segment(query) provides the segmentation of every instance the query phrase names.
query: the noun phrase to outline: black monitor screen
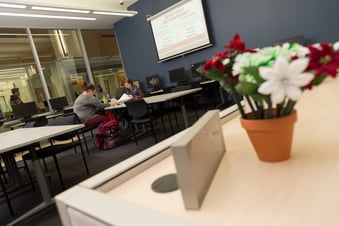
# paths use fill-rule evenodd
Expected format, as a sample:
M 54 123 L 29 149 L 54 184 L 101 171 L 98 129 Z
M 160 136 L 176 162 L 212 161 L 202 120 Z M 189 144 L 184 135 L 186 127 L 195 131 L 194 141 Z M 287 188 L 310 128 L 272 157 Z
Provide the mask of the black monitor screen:
M 15 118 L 19 119 L 20 118 L 26 118 L 31 116 L 35 114 L 38 114 L 38 110 L 34 101 L 33 102 L 29 102 L 15 105 L 12 106 L 13 113 L 15 117 Z
M 272 43 L 273 46 L 280 45 L 281 45 L 288 42 L 289 43 L 298 43 L 302 45 L 304 45 L 304 35 L 299 35 L 291 37 L 276 41 Z
M 151 88 L 155 89 L 156 88 L 160 88 L 160 76 L 158 75 L 151 75 L 153 76 L 148 76 L 144 79 L 146 79 L 146 84 L 147 88 Z
M 205 64 L 206 61 L 202 61 L 198 63 L 196 63 L 191 65 L 191 70 L 192 76 L 193 78 L 200 77 L 201 77 L 202 73 L 201 73 Z
M 169 73 L 170 82 L 172 83 L 185 82 L 186 80 L 185 73 L 185 69 L 183 68 L 176 68 L 178 69 L 170 70 Z
M 57 111 L 64 110 L 62 109 L 66 106 L 68 106 L 67 98 L 65 96 L 61 96 L 63 97 L 60 97 L 49 99 L 49 101 L 53 110 Z

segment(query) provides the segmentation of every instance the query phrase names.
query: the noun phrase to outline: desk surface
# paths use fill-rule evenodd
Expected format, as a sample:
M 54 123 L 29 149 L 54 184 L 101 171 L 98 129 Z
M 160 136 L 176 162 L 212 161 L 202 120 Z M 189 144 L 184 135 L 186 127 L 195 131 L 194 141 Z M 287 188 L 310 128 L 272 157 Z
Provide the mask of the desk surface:
M 338 225 L 339 217 L 337 210 L 339 206 L 339 142 L 338 135 L 333 131 L 337 131 L 337 122 L 339 118 L 339 108 L 336 103 L 335 94 L 339 92 L 339 81 L 330 80 L 310 92 L 306 91 L 297 105 L 298 119 L 295 126 L 292 155 L 290 160 L 277 163 L 268 163 L 258 160 L 245 131 L 240 127 L 239 118 L 234 119 L 224 125 L 223 128 L 227 151 L 208 192 L 200 211 L 185 211 L 179 190 L 164 194 L 154 193 L 151 189 L 151 183 L 157 178 L 166 174 L 175 172 L 172 156 L 167 158 L 108 192 L 107 195 L 128 201 L 137 205 L 186 220 L 197 225 L 215 226 L 234 225 L 241 226 L 256 225 L 264 226 L 281 225 L 298 226 L 302 225 L 313 226 L 323 225 L 330 226 Z
M 177 98 L 190 94 L 200 91 L 203 88 L 194 88 L 196 89 L 191 89 L 177 92 L 169 93 L 158 95 L 147 97 L 142 98 L 144 99 L 146 103 L 150 104 L 168 101 Z M 116 109 L 122 108 L 126 107 L 126 105 L 122 103 L 122 104 L 106 107 L 105 110 Z
M 21 128 L 1 133 L 0 134 L 0 153 L 3 153 L 21 147 L 55 136 L 82 128 L 84 127 L 84 124 L 79 124 L 75 125 L 55 126 L 48 126 L 29 128 Z
M 190 89 L 182 91 L 169 93 L 158 95 L 146 97 L 144 99 L 147 103 L 151 104 L 152 103 L 163 102 L 167 101 L 184 96 L 190 94 L 197 92 L 203 89 L 201 88 L 196 88 L 194 89 Z

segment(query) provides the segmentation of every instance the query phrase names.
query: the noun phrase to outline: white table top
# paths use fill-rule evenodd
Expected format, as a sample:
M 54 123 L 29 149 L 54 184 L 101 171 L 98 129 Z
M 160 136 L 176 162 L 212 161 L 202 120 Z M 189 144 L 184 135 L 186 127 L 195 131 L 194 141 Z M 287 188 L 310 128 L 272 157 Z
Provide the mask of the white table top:
M 77 124 L 75 125 L 53 126 L 48 126 L 29 128 L 22 128 L 1 133 L 0 134 L 0 153 L 2 153 L 34 143 L 43 140 L 59 135 L 79 129 L 84 127 L 84 124 Z
M 153 103 L 163 102 L 171 100 L 190 94 L 197 92 L 203 89 L 201 88 L 194 88 L 196 89 L 191 89 L 182 91 L 169 93 L 158 95 L 147 97 L 144 98 L 145 101 L 150 104 Z
M 169 93 L 158 95 L 147 97 L 142 98 L 144 99 L 146 103 L 150 104 L 168 101 L 177 98 L 190 94 L 200 91 L 203 88 L 194 88 L 196 89 L 191 89 L 177 92 Z M 106 107 L 105 110 L 124 108 L 127 106 L 123 103 L 122 104 L 114 105 L 115 106 Z

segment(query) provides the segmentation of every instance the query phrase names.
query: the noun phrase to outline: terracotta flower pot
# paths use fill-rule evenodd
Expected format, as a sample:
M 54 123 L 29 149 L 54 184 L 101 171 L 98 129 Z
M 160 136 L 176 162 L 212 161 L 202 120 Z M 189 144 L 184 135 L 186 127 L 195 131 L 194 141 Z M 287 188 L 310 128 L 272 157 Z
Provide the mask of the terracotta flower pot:
M 249 119 L 241 119 L 241 124 L 244 129 L 246 129 L 247 133 L 256 152 L 259 159 L 266 162 L 276 162 L 286 160 L 290 158 L 291 152 L 292 142 L 293 136 L 294 124 L 297 118 L 297 114 L 295 109 L 291 114 L 283 117 L 278 118 L 258 120 L 251 119 L 251 112 L 249 115 L 248 113 Z

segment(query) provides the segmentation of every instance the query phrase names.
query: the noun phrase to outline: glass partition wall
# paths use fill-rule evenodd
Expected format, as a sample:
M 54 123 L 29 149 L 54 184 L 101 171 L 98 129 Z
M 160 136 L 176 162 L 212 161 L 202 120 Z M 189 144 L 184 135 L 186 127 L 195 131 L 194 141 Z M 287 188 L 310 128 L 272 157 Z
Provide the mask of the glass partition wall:
M 102 98 L 104 96 L 115 97 L 115 93 L 118 88 L 124 85 L 123 82 L 126 77 L 123 68 L 118 47 L 113 30 L 82 30 L 82 35 L 85 47 L 89 62 L 97 89 L 98 98 Z M 111 48 L 106 48 L 109 46 Z
M 44 29 L 30 29 L 28 33 L 26 29 L 0 29 L 0 109 L 4 117 L 10 120 L 12 109 L 10 103 L 13 88 L 19 88 L 20 92 L 20 96 L 23 102 L 35 101 L 40 112 L 49 111 L 48 99 L 57 97 L 66 96 L 68 102 L 71 106 L 75 99 L 82 91 L 81 87 L 84 81 L 94 82 L 97 88 L 97 97 L 100 98 L 104 95 L 114 96 L 115 91 L 122 83 L 125 76 L 113 30 L 64 30 L 54 29 L 50 30 Z M 30 44 L 30 33 L 32 38 L 34 45 Z M 36 51 L 38 60 L 34 58 L 34 51 Z

